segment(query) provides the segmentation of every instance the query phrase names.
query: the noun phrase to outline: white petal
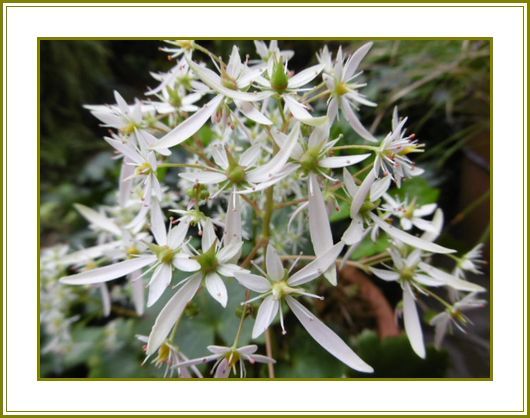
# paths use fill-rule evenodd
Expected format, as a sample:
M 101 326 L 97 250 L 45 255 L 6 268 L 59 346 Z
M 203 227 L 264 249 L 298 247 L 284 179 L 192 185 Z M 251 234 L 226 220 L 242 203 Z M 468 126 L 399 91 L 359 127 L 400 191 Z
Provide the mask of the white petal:
M 364 203 L 374 181 L 376 177 L 375 172 L 372 168 L 363 180 L 361 184 L 358 188 L 356 192 L 353 196 L 352 203 L 350 209 L 350 216 L 352 219 L 356 217 L 360 209 Z
M 129 144 L 124 143 L 120 141 L 112 139 L 113 138 L 104 137 L 104 140 L 108 143 L 119 152 L 130 160 L 137 164 L 141 164 L 144 162 L 144 158 L 138 153 L 134 147 Z
M 249 119 L 259 124 L 266 125 L 272 125 L 272 121 L 268 118 L 255 107 L 252 103 L 246 102 L 242 102 L 236 101 L 235 103 L 239 110 Z
M 376 268 L 371 267 L 370 270 L 374 275 L 383 280 L 388 281 L 396 281 L 400 278 L 400 274 L 394 271 L 387 270 Z
M 327 270 L 335 263 L 338 256 L 344 247 L 344 243 L 340 242 L 332 247 L 325 253 L 315 259 L 290 277 L 287 282 L 291 286 L 297 286 L 309 282 L 325 272 Z
M 215 372 L 214 377 L 215 378 L 228 378 L 230 374 L 231 368 L 229 362 L 227 358 L 224 358 L 218 365 Z
M 295 89 L 303 86 L 307 84 L 317 77 L 321 72 L 324 67 L 324 64 L 318 64 L 303 70 L 296 74 L 288 80 L 288 89 Z
M 356 50 L 347 61 L 344 68 L 344 79 L 347 81 L 353 76 L 362 60 L 366 55 L 374 43 L 368 42 Z
M 163 214 L 159 204 L 158 200 L 154 199 L 151 204 L 150 214 L 151 230 L 153 234 L 158 245 L 167 245 L 167 236 L 165 224 Z
M 111 300 L 109 292 L 106 283 L 100 283 L 98 286 L 100 290 L 102 302 L 103 313 L 105 317 L 109 316 L 111 312 Z
M 201 283 L 201 276 L 197 274 L 188 279 L 188 281 L 183 285 L 179 289 L 168 302 L 160 312 L 150 333 L 146 353 L 148 358 L 155 353 L 166 339 L 175 323 L 177 322 L 189 301 L 193 298 Z
M 82 216 L 95 226 L 111 233 L 118 236 L 121 236 L 122 232 L 120 229 L 113 221 L 102 214 L 86 206 L 79 204 L 74 204 L 75 207 L 79 212 Z
M 225 245 L 242 242 L 242 230 L 241 217 L 240 196 L 232 192 L 228 197 L 228 203 L 226 213 L 226 217 L 224 235 L 224 241 Z
M 416 306 L 415 299 L 409 284 L 405 282 L 403 289 L 403 307 L 404 327 L 410 343 L 415 353 L 423 359 L 426 356 L 425 349 L 420 321 Z
M 244 272 L 248 272 L 248 271 L 235 264 L 220 264 L 217 269 L 217 271 L 221 276 L 228 277 L 234 277 L 234 274 L 237 273 Z
M 361 162 L 370 156 L 371 154 L 367 153 L 367 154 L 354 155 L 348 156 L 342 156 L 326 157 L 319 161 L 319 166 L 325 168 L 340 168 L 350 166 Z
M 424 274 L 415 274 L 414 276 L 414 280 L 419 283 L 426 286 L 433 287 L 437 287 L 442 286 L 445 284 L 444 283 L 429 276 Z
M 125 100 L 123 98 L 118 91 L 114 90 L 114 97 L 119 108 L 121 113 L 126 114 L 130 113 L 129 112 L 129 107 Z
M 234 274 L 235 279 L 243 286 L 251 290 L 259 293 L 263 293 L 268 292 L 271 288 L 270 282 L 266 279 L 260 276 L 254 274 L 241 272 L 238 272 Z
M 113 241 L 108 243 L 87 248 L 68 254 L 62 257 L 59 261 L 60 265 L 66 266 L 74 264 L 84 264 L 95 259 L 100 257 L 123 245 L 123 240 Z
M 440 234 L 443 227 L 444 218 L 443 213 L 441 209 L 437 209 L 431 222 L 433 229 L 432 231 L 427 231 L 422 235 L 422 239 L 429 241 L 434 241 Z
M 276 281 L 283 279 L 285 272 L 282 262 L 275 248 L 269 243 L 267 247 L 266 258 L 265 257 L 266 263 L 266 268 L 268 276 L 273 280 Z
M 139 316 L 143 315 L 145 306 L 144 297 L 145 299 L 144 292 L 144 286 L 143 281 L 139 280 L 140 272 L 136 271 L 128 275 L 128 279 L 131 287 L 132 299 L 136 311 Z
M 239 162 L 243 167 L 247 167 L 253 165 L 259 157 L 261 152 L 261 148 L 259 144 L 257 144 L 250 147 L 246 150 L 240 155 Z
M 353 130 L 359 134 L 362 138 L 370 142 L 377 142 L 377 139 L 363 126 L 347 100 L 341 97 L 340 102 L 340 107 L 346 119 L 349 123 Z
M 374 214 L 370 213 L 370 216 L 374 223 L 384 231 L 391 237 L 397 240 L 413 247 L 434 253 L 439 253 L 443 254 L 452 253 L 456 250 L 449 249 L 430 242 L 420 238 L 407 233 L 393 226 L 382 220 Z
M 255 322 L 253 327 L 252 334 L 252 338 L 256 338 L 262 334 L 270 325 L 276 316 L 278 312 L 279 308 L 279 301 L 275 299 L 270 295 L 265 298 L 261 304 L 258 310 Z
M 208 120 L 212 116 L 223 99 L 222 95 L 218 95 L 209 102 L 203 106 L 200 110 L 184 121 L 158 141 L 158 143 L 151 147 L 156 150 L 173 147 L 185 141 L 197 132 Z
M 212 221 L 208 219 L 203 223 L 203 228 L 201 240 L 201 247 L 203 251 L 204 252 L 209 250 L 214 242 L 217 238 Z
M 60 282 L 64 284 L 81 285 L 99 283 L 117 279 L 140 269 L 156 261 L 156 256 L 142 256 L 137 258 L 127 260 L 107 266 L 97 268 L 61 278 Z
M 353 177 L 348 170 L 344 168 L 343 171 L 343 180 L 347 190 L 351 197 L 355 196 L 355 195 L 359 188 L 355 182 L 354 178 Z
M 210 295 L 224 307 L 226 307 L 228 298 L 227 294 L 227 290 L 223 280 L 217 273 L 214 272 L 207 275 L 205 279 L 205 284 L 208 291 Z
M 158 300 L 165 290 L 169 285 L 171 281 L 172 275 L 172 269 L 170 265 L 163 263 L 155 270 L 152 276 L 151 280 L 149 284 L 149 290 L 147 306 L 149 307 L 153 305 Z
M 241 241 L 236 241 L 224 246 L 218 253 L 217 257 L 220 263 L 227 263 L 234 259 L 236 255 L 240 252 L 243 242 Z
M 324 200 L 316 175 L 310 173 L 309 180 L 309 195 L 308 208 L 309 228 L 310 236 L 314 251 L 317 257 L 326 253 L 329 249 L 333 247 L 333 239 L 327 211 Z M 335 265 L 332 265 L 332 268 L 325 272 L 325 277 L 331 284 L 336 285 L 337 281 Z
M 284 94 L 282 96 L 285 102 L 287 108 L 293 116 L 293 117 L 301 122 L 310 126 L 320 126 L 324 125 L 328 121 L 327 116 L 314 117 L 305 109 L 303 105 L 298 102 L 295 98 L 290 95 Z
M 373 368 L 366 363 L 346 345 L 346 343 L 329 328 L 317 318 L 306 308 L 300 303 L 289 295 L 286 300 L 293 313 L 313 339 L 332 355 L 347 365 L 355 370 L 366 373 L 373 373 Z
M 177 269 L 181 271 L 190 272 L 194 272 L 200 270 L 200 264 L 195 260 L 186 255 L 182 254 L 177 254 L 173 259 L 173 266 Z
M 269 180 L 284 167 L 290 156 L 297 142 L 300 132 L 300 128 L 299 124 L 296 124 L 289 134 L 287 142 L 284 145 L 277 153 L 274 157 L 265 164 L 247 173 L 247 180 L 253 183 L 260 183 Z
M 416 209 L 413 213 L 415 217 L 423 217 L 427 216 L 431 214 L 435 211 L 437 207 L 437 206 L 437 203 L 427 204 L 420 207 Z
M 437 232 L 436 231 L 436 227 L 432 225 L 432 222 L 419 218 L 413 218 L 411 221 L 414 226 L 423 231 Z
M 167 243 L 170 248 L 177 248 L 182 244 L 185 239 L 189 229 L 190 223 L 189 219 L 185 219 L 180 221 L 177 225 L 171 228 L 167 235 Z
M 383 176 L 383 177 L 375 181 L 372 185 L 370 189 L 370 201 L 374 202 L 375 201 L 380 198 L 383 194 L 385 194 L 389 187 L 390 187 L 391 181 L 391 176 Z
M 424 262 L 420 262 L 419 265 L 420 269 L 435 279 L 443 283 L 444 285 L 449 286 L 457 290 L 472 292 L 482 292 L 486 290 L 483 287 L 476 284 L 459 278 L 453 275 L 447 273 Z
M 212 156 L 216 164 L 225 170 L 229 168 L 229 163 L 226 151 L 224 146 L 218 146 L 214 145 L 211 150 Z
M 359 217 L 355 217 L 351 222 L 349 226 L 345 231 L 341 239 L 345 244 L 349 246 L 353 246 L 360 242 L 364 237 L 366 232 L 363 227 L 363 220 Z
M 223 173 L 216 172 L 212 171 L 206 171 L 202 172 L 185 172 L 179 173 L 179 176 L 191 182 L 195 183 L 206 184 L 204 185 L 212 184 L 216 184 L 221 182 L 227 180 L 227 176 Z

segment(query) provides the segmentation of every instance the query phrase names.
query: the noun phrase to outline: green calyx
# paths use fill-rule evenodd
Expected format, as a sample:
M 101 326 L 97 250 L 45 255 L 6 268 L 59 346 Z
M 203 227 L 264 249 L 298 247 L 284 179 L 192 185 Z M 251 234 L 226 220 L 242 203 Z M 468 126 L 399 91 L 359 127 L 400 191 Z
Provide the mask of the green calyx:
M 205 275 L 216 271 L 219 265 L 219 262 L 217 258 L 216 251 L 216 244 L 215 241 L 209 250 L 200 254 L 195 257 L 196 261 L 200 264 L 201 268 L 201 272 Z
M 225 70 L 222 70 L 221 75 L 221 81 L 224 87 L 226 87 L 233 90 L 237 90 L 238 88 L 237 81 L 230 76 L 228 74 Z
M 306 173 L 313 172 L 317 171 L 319 166 L 320 153 L 320 149 L 313 148 L 307 150 L 300 159 L 300 163 L 301 167 Z
M 288 76 L 286 73 L 284 66 L 281 62 L 277 62 L 274 66 L 273 71 L 270 82 L 271 82 L 271 86 L 276 92 L 281 93 L 287 89 L 288 85 Z
M 147 162 L 145 162 L 140 165 L 136 167 L 135 172 L 136 175 L 148 175 L 154 172 L 153 168 L 151 164 Z
M 157 256 L 159 262 L 165 264 L 171 264 L 175 255 L 177 251 L 167 246 L 159 246 L 151 243 L 150 247 L 151 251 Z
M 204 201 L 208 199 L 210 195 L 210 194 L 206 186 L 202 184 L 198 183 L 192 187 L 192 188 L 187 191 L 187 193 L 189 197 L 197 202 Z
M 228 150 L 227 152 L 227 156 L 229 164 L 226 174 L 231 183 L 235 185 L 243 185 L 246 181 L 246 174 L 244 169 L 233 156 Z
M 414 275 L 415 269 L 408 267 L 406 267 L 400 271 L 400 276 L 401 280 L 406 281 L 410 281 L 413 279 Z
M 284 297 L 293 293 L 296 293 L 296 289 L 289 286 L 285 280 L 280 280 L 282 281 L 277 281 L 272 283 L 272 293 L 273 297 L 277 300 L 281 299 Z
M 178 108 L 182 106 L 182 98 L 179 93 L 178 89 L 174 89 L 169 87 L 167 89 L 169 96 L 169 100 L 170 104 L 176 108 Z

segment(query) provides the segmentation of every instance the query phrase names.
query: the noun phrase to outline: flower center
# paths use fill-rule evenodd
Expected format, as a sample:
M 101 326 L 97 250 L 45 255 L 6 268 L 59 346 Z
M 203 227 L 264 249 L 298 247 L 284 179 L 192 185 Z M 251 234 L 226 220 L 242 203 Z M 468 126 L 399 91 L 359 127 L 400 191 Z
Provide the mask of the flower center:
M 239 164 L 235 164 L 231 166 L 230 166 L 226 174 L 228 178 L 232 183 L 236 185 L 240 185 L 245 182 L 246 178 L 246 174 L 243 168 Z
M 154 172 L 153 168 L 151 164 L 147 162 L 145 162 L 138 166 L 137 166 L 135 171 L 136 175 L 148 175 Z
M 350 91 L 346 83 L 342 82 L 340 82 L 336 84 L 335 89 L 335 94 L 338 96 L 342 96 L 349 92 L 351 92 Z
M 132 258 L 140 254 L 140 251 L 134 246 L 127 249 L 126 252 L 128 258 Z
M 276 92 L 281 93 L 287 89 L 288 85 L 288 77 L 285 71 L 285 69 L 282 63 L 278 61 L 274 66 L 273 72 L 271 78 L 271 86 Z
M 274 298 L 274 299 L 278 300 L 290 294 L 295 292 L 295 289 L 289 286 L 285 280 L 281 280 L 281 281 L 274 282 L 272 285 L 272 294 Z
M 172 249 L 167 246 L 160 246 L 159 249 L 157 256 L 159 261 L 162 263 L 167 264 L 171 264 L 175 255 L 176 251 Z
M 303 170 L 307 173 L 313 171 L 317 171 L 318 167 L 320 150 L 315 148 L 307 150 L 300 159 L 300 164 Z
M 182 99 L 177 89 L 168 88 L 169 97 L 169 101 L 172 106 L 176 108 L 178 108 L 182 106 Z
M 209 250 L 196 256 L 196 261 L 200 264 L 201 268 L 201 272 L 205 275 L 216 271 L 219 265 L 216 255 L 214 246 L 211 247 L 213 248 Z
M 411 281 L 413 278 L 415 269 L 408 267 L 406 267 L 402 269 L 400 273 L 401 280 L 406 281 Z

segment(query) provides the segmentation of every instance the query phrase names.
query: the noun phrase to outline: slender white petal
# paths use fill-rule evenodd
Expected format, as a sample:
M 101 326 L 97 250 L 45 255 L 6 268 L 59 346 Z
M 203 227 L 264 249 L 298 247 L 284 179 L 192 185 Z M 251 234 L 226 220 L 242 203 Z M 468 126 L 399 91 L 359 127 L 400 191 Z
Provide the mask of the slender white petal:
M 136 258 L 127 260 L 107 266 L 97 268 L 61 278 L 60 282 L 64 284 L 81 285 L 100 283 L 116 279 L 124 276 L 155 262 L 157 258 L 154 256 L 143 256 Z
M 417 217 L 423 217 L 427 216 L 431 214 L 435 211 L 437 207 L 437 206 L 436 202 L 431 204 L 427 204 L 420 207 L 415 210 L 414 211 L 414 216 Z
M 382 220 L 377 216 L 371 213 L 370 216 L 374 223 L 384 231 L 391 237 L 397 240 L 413 247 L 434 253 L 446 254 L 455 252 L 455 250 L 449 249 L 425 240 L 407 233 L 393 226 Z
M 235 256 L 239 253 L 244 242 L 240 241 L 236 241 L 224 246 L 218 253 L 217 257 L 220 263 L 227 263 L 232 260 L 233 260 Z
M 373 44 L 372 42 L 368 42 L 356 50 L 347 61 L 344 67 L 344 79 L 349 80 L 353 76 L 362 60 L 366 55 L 369 51 Z
M 224 242 L 225 246 L 233 243 L 237 243 L 242 242 L 242 234 L 241 213 L 241 209 L 240 198 L 238 194 L 232 192 L 228 197 L 228 203 L 226 213 L 226 217 L 224 235 Z M 237 255 L 239 259 L 239 254 L 237 254 Z
M 167 244 L 172 248 L 177 248 L 182 244 L 185 239 L 189 229 L 190 223 L 189 219 L 183 219 L 176 226 L 171 228 L 167 235 Z
M 353 246 L 359 243 L 364 237 L 366 232 L 363 227 L 363 220 L 359 217 L 355 217 L 351 222 L 349 226 L 345 231 L 341 239 L 345 244 L 349 246 Z
M 212 155 L 213 158 L 216 164 L 225 170 L 229 169 L 229 163 L 227 154 L 225 149 L 224 146 L 213 146 L 211 151 Z
M 95 226 L 111 233 L 118 236 L 121 236 L 122 232 L 120 229 L 113 221 L 102 214 L 86 206 L 79 204 L 74 204 L 75 207 L 79 212 L 82 216 Z
M 151 230 L 153 234 L 158 245 L 167 245 L 167 236 L 165 224 L 163 214 L 158 200 L 153 199 L 150 210 L 150 214 Z
M 318 164 L 320 167 L 327 168 L 340 168 L 350 166 L 361 162 L 370 156 L 372 154 L 366 153 L 368 154 L 363 154 L 347 156 L 341 156 L 327 157 L 320 160 Z
M 410 343 L 415 353 L 421 358 L 425 358 L 426 354 L 423 339 L 423 335 L 414 296 L 411 288 L 409 284 L 405 283 L 403 287 L 403 309 L 404 327 Z
M 111 298 L 106 283 L 99 283 L 98 286 L 101 294 L 103 313 L 105 317 L 109 316 L 111 312 Z
M 400 278 L 400 274 L 394 271 L 387 270 L 376 268 L 371 267 L 370 270 L 374 275 L 383 280 L 388 281 L 396 281 Z
M 288 295 L 286 301 L 293 313 L 313 339 L 332 355 L 347 365 L 355 370 L 366 373 L 373 373 L 373 368 L 366 363 L 346 345 L 344 341 L 328 327 L 317 318 L 306 308 L 300 302 Z
M 208 251 L 216 239 L 217 239 L 212 221 L 208 219 L 203 223 L 203 228 L 201 240 L 201 247 L 203 251 L 203 252 Z
M 129 144 L 124 143 L 118 140 L 113 139 L 108 137 L 104 137 L 104 140 L 108 143 L 120 153 L 136 164 L 140 164 L 144 162 L 144 158 L 138 153 L 134 147 Z
M 391 176 L 384 176 L 376 181 L 375 180 L 370 189 L 370 201 L 375 201 L 380 198 L 383 194 L 385 194 L 389 187 L 390 187 L 391 181 L 392 180 Z
M 309 195 L 308 208 L 309 228 L 310 236 L 314 251 L 317 257 L 323 255 L 333 247 L 333 239 L 329 219 L 324 200 L 316 175 L 311 173 L 309 176 Z M 323 274 L 331 284 L 336 285 L 337 281 L 335 265 L 333 263 L 331 268 Z
M 433 230 L 427 231 L 422 235 L 422 239 L 429 241 L 434 241 L 440 234 L 443 227 L 444 218 L 443 213 L 441 209 L 437 209 L 430 224 L 433 226 Z
M 297 286 L 309 282 L 325 272 L 327 270 L 334 264 L 338 256 L 344 247 L 344 243 L 340 242 L 331 247 L 326 253 L 321 255 L 291 276 L 287 281 L 290 286 Z
M 235 272 L 236 273 L 242 272 L 246 272 L 248 271 L 244 269 L 236 264 L 220 264 L 217 269 L 217 272 L 221 275 L 225 277 L 234 277 Z
M 375 171 L 372 169 L 366 176 L 363 180 L 361 184 L 353 196 L 352 203 L 350 209 L 350 216 L 352 219 L 356 217 L 360 209 L 364 203 L 374 181 L 375 181 L 376 177 Z
M 307 84 L 317 77 L 321 72 L 325 66 L 322 64 L 318 64 L 313 66 L 312 66 L 303 70 L 296 74 L 288 80 L 288 89 L 295 89 L 303 86 Z
M 122 245 L 124 243 L 120 240 L 118 241 L 113 241 L 108 243 L 87 248 L 68 254 L 62 257 L 59 261 L 60 265 L 66 266 L 74 264 L 84 264 L 90 261 L 100 257 L 106 254 L 111 252 Z
M 215 371 L 214 378 L 228 378 L 230 374 L 231 368 L 230 369 L 230 364 L 227 358 L 224 358 L 218 365 Z
M 275 299 L 270 295 L 265 298 L 259 308 L 257 314 L 255 322 L 253 327 L 252 334 L 252 338 L 256 338 L 262 334 L 270 325 L 276 316 L 278 312 L 279 308 L 279 301 Z
M 252 146 L 247 149 L 240 155 L 239 162 L 243 167 L 247 167 L 251 166 L 256 162 L 259 157 L 261 152 L 261 148 L 259 144 L 257 144 Z
M 377 140 L 362 124 L 346 99 L 340 97 L 340 108 L 342 109 L 344 116 L 349 123 L 353 130 L 359 134 L 362 138 L 370 142 L 377 142 Z
M 418 265 L 420 269 L 429 275 L 436 280 L 440 281 L 443 285 L 449 286 L 457 290 L 472 292 L 482 292 L 486 290 L 483 287 L 474 283 L 464 280 L 443 271 L 428 264 L 424 262 L 420 262 Z
M 275 248 L 270 244 L 268 244 L 267 249 L 265 260 L 266 262 L 266 268 L 268 276 L 271 280 L 276 281 L 283 279 L 285 272 L 282 262 Z
M 212 272 L 207 275 L 205 279 L 205 283 L 207 290 L 212 297 L 224 307 L 226 307 L 228 298 L 227 291 L 226 287 L 222 278 L 216 273 Z
M 132 299 L 135 309 L 138 315 L 143 315 L 145 309 L 144 292 L 144 286 L 143 281 L 139 280 L 140 272 L 136 271 L 128 275 L 128 279 L 131 287 Z
M 267 292 L 271 289 L 271 285 L 269 281 L 261 276 L 250 273 L 240 272 L 235 272 L 234 275 L 235 279 L 243 286 L 251 290 L 259 293 L 263 293 Z
M 282 95 L 285 102 L 287 109 L 290 111 L 294 118 L 307 125 L 314 126 L 321 126 L 325 124 L 328 120 L 327 116 L 317 117 L 313 117 L 305 108 L 302 104 L 298 102 L 295 98 L 287 94 Z
M 202 172 L 185 172 L 179 173 L 179 176 L 191 182 L 195 183 L 206 184 L 204 185 L 211 184 L 216 184 L 221 182 L 227 180 L 227 176 L 223 173 L 216 172 L 212 171 L 206 171 Z
M 149 289 L 147 306 L 149 307 L 156 303 L 165 290 L 169 285 L 171 281 L 172 275 L 172 269 L 170 265 L 164 263 L 159 265 L 153 274 L 151 280 L 149 284 Z
M 166 339 L 170 332 L 173 326 L 180 317 L 186 306 L 196 293 L 201 283 L 201 274 L 195 274 L 189 278 L 187 282 L 177 291 L 160 312 L 150 333 L 146 351 L 147 358 L 154 354 Z
M 208 120 L 215 112 L 223 99 L 223 96 L 218 95 L 205 105 L 198 111 L 180 124 L 159 140 L 157 144 L 153 145 L 151 149 L 158 150 L 175 146 L 185 141 L 197 132 Z
M 194 272 L 200 270 L 200 265 L 195 259 L 189 258 L 189 256 L 182 254 L 177 254 L 173 259 L 173 266 L 177 269 L 181 271 L 190 272 Z
M 234 101 L 237 107 L 248 119 L 252 120 L 257 123 L 264 125 L 272 125 L 272 121 L 256 108 L 252 103 L 248 102 L 244 102 Z

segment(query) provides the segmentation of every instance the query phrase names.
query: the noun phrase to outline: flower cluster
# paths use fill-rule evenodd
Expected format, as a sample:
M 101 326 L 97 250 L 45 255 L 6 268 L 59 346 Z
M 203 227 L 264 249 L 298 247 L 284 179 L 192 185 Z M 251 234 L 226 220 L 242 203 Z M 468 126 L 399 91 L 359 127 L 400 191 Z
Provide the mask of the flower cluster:
M 103 139 L 114 149 L 122 167 L 115 206 L 93 209 L 77 204 L 78 211 L 86 218 L 97 237 L 98 245 L 73 253 L 61 255 L 63 264 L 77 271 L 60 279 L 63 285 L 87 285 L 100 287 L 107 312 L 112 302 L 105 283 L 126 276 L 133 304 L 140 315 L 144 312 L 144 288 L 148 288 L 147 307 L 155 305 L 166 291 L 172 295 L 161 309 L 148 337 L 139 337 L 145 344 L 146 359 L 153 358 L 156 365 L 166 364 L 166 375 L 202 376 L 195 365 L 215 361 L 212 373 L 215 377 L 228 377 L 232 372 L 245 376 L 244 362 L 274 364 L 273 357 L 256 354 L 257 345 L 239 346 L 239 331 L 230 347 L 208 346 L 211 355 L 191 360 L 179 351 L 173 336 L 185 309 L 202 288 L 225 309 L 230 296 L 225 282 L 234 281 L 248 290 L 240 321 L 250 320 L 248 305 L 261 300 L 252 331 L 252 339 L 271 331 L 271 323 L 279 316 L 282 333 L 287 333 L 284 318 L 289 310 L 312 338 L 336 358 L 358 372 L 370 373 L 374 370 L 300 300 L 322 299 L 311 286 L 323 277 L 333 287 L 340 281 L 340 265 L 350 262 L 351 253 L 365 240 L 374 240 L 383 233 L 388 239 L 389 247 L 371 261 L 355 260 L 376 278 L 397 283 L 402 288 L 404 327 L 414 351 L 421 357 L 426 356 L 417 299 L 430 296 L 443 304 L 443 311 L 432 319 L 438 345 L 452 323 L 460 328 L 468 322 L 462 311 L 485 304 L 475 296 L 485 288 L 466 280 L 466 271 L 477 272 L 477 249 L 458 259 L 454 251 L 435 243 L 443 227 L 443 214 L 435 204 L 417 205 L 415 195 L 401 201 L 391 192 L 410 178 L 424 173 L 410 158 L 424 148 L 405 128 L 407 120 L 394 111 L 389 134 L 381 136 L 369 131 L 360 120 L 360 106 L 377 106 L 361 92 L 364 85 L 359 67 L 373 44 L 367 43 L 352 53 L 339 49 L 334 56 L 326 46 L 317 55 L 315 64 L 295 72 L 289 64 L 294 52 L 281 50 L 277 42 L 256 41 L 256 58 L 241 57 L 238 47 L 234 45 L 227 62 L 193 40 L 168 41 L 164 49 L 176 63 L 167 73 L 152 74 L 158 84 L 146 91 L 146 98 L 129 104 L 115 91 L 116 104 L 86 106 L 110 133 Z M 348 206 L 351 223 L 341 236 L 334 237 L 329 214 L 337 205 Z M 334 124 L 342 117 L 359 141 L 346 143 L 345 136 L 332 137 Z M 431 265 L 433 254 L 445 255 L 457 263 L 452 273 Z M 440 297 L 438 288 L 450 289 L 450 302 Z M 295 254 L 301 248 L 312 248 L 312 254 Z M 175 173 L 170 183 L 168 173 Z

